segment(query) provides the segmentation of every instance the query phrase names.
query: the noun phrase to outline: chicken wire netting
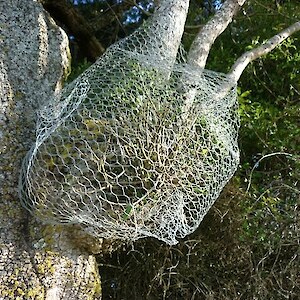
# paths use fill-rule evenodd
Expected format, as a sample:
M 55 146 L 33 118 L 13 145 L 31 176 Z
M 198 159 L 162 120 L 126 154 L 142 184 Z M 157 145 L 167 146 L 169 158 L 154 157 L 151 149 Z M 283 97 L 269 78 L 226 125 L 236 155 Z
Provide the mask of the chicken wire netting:
M 159 47 L 149 52 L 141 41 L 138 33 L 111 48 L 93 65 L 39 112 L 36 141 L 24 160 L 20 182 L 20 194 L 23 205 L 37 218 L 48 223 L 60 223 L 79 224 L 93 236 L 113 239 L 134 240 L 144 237 L 155 237 L 169 244 L 173 244 L 195 230 L 226 184 L 236 170 L 239 154 L 237 144 L 238 119 L 235 83 L 227 79 L 225 75 L 192 67 L 184 63 L 176 63 L 159 52 Z

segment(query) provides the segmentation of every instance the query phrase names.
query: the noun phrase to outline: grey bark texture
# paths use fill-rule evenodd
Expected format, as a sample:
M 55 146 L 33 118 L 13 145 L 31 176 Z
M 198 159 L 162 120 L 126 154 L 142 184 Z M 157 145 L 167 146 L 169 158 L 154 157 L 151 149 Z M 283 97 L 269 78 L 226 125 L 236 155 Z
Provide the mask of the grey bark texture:
M 197 35 L 192 44 L 188 56 L 188 60 L 189 64 L 197 66 L 201 68 L 205 68 L 206 63 L 210 50 L 216 39 L 228 26 L 231 22 L 233 18 L 240 8 L 245 2 L 245 0 L 227 0 L 211 19 L 203 26 Z
M 154 15 L 152 16 L 151 21 L 152 34 L 156 33 L 155 38 L 150 35 L 150 39 L 145 42 L 145 49 L 153 48 L 153 52 L 153 56 L 158 55 L 157 59 L 166 56 L 171 66 L 174 64 L 181 41 L 184 29 L 184 27 L 188 11 L 189 4 L 189 0 L 164 0 L 160 2 L 160 3 Z M 156 43 L 156 48 L 153 47 L 153 41 L 157 42 Z
M 101 299 L 100 281 L 96 262 L 94 256 L 86 248 L 87 246 L 77 242 L 74 232 L 81 232 L 76 228 L 68 228 L 57 226 L 39 224 L 30 217 L 21 206 L 18 197 L 18 179 L 22 159 L 34 140 L 35 110 L 60 91 L 63 78 L 68 71 L 69 63 L 68 40 L 64 33 L 45 12 L 40 4 L 31 0 L 9 0 L 0 2 L 0 180 L 0 299 L 28 299 L 45 299 L 49 300 L 68 299 Z

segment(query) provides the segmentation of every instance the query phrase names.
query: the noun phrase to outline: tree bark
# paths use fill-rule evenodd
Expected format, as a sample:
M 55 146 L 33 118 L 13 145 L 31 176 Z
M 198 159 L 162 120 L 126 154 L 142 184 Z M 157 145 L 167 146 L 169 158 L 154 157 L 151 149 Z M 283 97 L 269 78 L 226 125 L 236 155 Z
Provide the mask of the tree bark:
M 227 0 L 211 19 L 203 26 L 195 38 L 191 46 L 188 56 L 188 60 L 189 64 L 203 68 L 205 67 L 208 56 L 211 48 L 216 39 L 228 26 L 231 22 L 234 16 L 239 10 L 241 6 L 245 3 L 245 0 Z
M 189 0 L 162 0 L 156 12 L 152 17 L 151 22 L 151 26 L 154 30 L 153 29 L 153 34 L 157 33 L 154 39 L 152 35 L 152 42 L 155 40 L 157 45 L 158 49 L 153 49 L 156 53 L 160 53 L 162 56 L 165 55 L 172 65 L 175 61 L 181 40 L 188 11 L 189 4 Z
M 31 219 L 21 206 L 18 197 L 18 178 L 22 159 L 34 140 L 35 110 L 60 91 L 63 79 L 69 67 L 68 41 L 65 34 L 53 21 L 36 1 L 9 0 L 0 2 L 0 126 L 0 299 L 45 299 L 49 300 L 64 299 L 100 299 L 100 282 L 95 258 L 70 238 L 70 229 L 66 229 L 59 226 L 42 225 Z
M 137 30 L 122 43 L 122 47 L 130 49 L 134 47 L 134 52 L 143 56 L 147 60 L 166 69 L 166 74 L 170 73 L 175 61 L 180 44 L 188 11 L 189 4 L 189 0 L 161 0 L 154 14 L 150 17 L 143 30 Z

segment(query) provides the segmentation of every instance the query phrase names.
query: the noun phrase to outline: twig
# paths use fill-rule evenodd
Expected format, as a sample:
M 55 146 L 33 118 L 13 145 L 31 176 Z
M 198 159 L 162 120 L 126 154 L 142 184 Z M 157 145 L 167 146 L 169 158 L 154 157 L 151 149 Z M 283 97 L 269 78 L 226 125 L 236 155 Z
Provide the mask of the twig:
M 249 192 L 252 181 L 252 178 L 254 170 L 258 167 L 260 163 L 263 159 L 278 155 L 284 155 L 289 157 L 293 157 L 293 155 L 289 153 L 281 152 L 274 152 L 276 153 L 272 153 L 265 155 L 256 162 L 250 173 L 249 181 L 246 191 L 247 194 Z

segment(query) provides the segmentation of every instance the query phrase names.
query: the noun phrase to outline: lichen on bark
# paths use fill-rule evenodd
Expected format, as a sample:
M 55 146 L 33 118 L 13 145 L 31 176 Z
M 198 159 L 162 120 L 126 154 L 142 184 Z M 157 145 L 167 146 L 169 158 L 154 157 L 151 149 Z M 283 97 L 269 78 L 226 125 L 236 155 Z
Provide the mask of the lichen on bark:
M 35 114 L 37 109 L 61 90 L 63 80 L 68 72 L 70 64 L 70 58 L 67 36 L 53 21 L 37 1 L 29 0 L 11 0 L 0 3 L 0 153 L 0 299 L 52 299 L 101 299 L 101 285 L 95 258 L 84 248 L 79 248 L 70 241 L 68 230 L 59 226 L 43 225 L 32 219 L 21 206 L 18 197 L 18 179 L 22 159 L 34 140 Z

